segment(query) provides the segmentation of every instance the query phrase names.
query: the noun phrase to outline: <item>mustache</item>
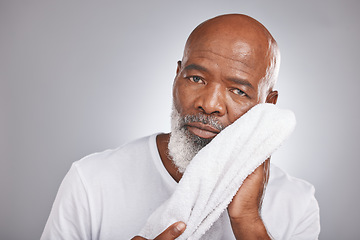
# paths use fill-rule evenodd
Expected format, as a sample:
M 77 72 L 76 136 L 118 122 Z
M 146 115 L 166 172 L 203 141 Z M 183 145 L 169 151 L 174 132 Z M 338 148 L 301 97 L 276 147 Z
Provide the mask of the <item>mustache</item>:
M 216 130 L 222 131 L 225 127 L 217 118 L 213 116 L 200 113 L 199 113 L 195 115 L 187 115 L 182 118 L 183 122 L 182 127 L 183 127 L 187 124 L 195 122 L 200 122 L 204 124 L 212 126 L 212 127 L 218 129 Z

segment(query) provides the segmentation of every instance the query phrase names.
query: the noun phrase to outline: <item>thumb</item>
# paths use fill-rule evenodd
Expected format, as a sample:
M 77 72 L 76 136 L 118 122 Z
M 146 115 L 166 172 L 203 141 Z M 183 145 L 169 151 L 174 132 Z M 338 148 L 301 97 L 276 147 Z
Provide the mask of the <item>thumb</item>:
M 185 230 L 186 226 L 185 223 L 181 222 L 176 222 L 170 226 L 154 239 L 155 240 L 173 240 L 180 236 Z

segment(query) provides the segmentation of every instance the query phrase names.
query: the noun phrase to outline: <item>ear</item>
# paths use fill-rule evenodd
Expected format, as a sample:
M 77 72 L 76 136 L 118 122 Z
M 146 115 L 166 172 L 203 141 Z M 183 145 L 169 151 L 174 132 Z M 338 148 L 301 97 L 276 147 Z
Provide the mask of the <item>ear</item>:
M 183 63 L 179 60 L 177 63 L 177 67 L 176 74 L 178 74 L 181 68 L 181 63 Z
M 266 103 L 270 103 L 275 104 L 277 103 L 278 95 L 278 91 L 274 90 L 276 91 L 271 91 L 268 95 L 266 99 Z

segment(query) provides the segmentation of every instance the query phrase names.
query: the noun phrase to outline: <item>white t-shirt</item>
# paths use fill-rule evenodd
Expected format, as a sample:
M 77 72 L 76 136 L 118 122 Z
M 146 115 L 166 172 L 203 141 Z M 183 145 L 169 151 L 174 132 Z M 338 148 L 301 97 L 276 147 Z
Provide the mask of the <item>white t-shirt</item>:
M 176 181 L 171 177 L 163 165 L 158 152 L 155 135 L 139 139 L 116 149 L 90 155 L 74 163 L 61 184 L 42 236 L 41 240 L 56 239 L 72 240 L 77 239 L 92 239 L 115 240 L 130 239 L 138 233 L 152 212 L 171 196 L 177 185 Z M 270 171 L 270 177 L 263 203 L 262 212 L 262 217 L 268 231 L 274 239 L 317 239 L 320 230 L 318 205 L 314 195 L 314 190 L 313 186 L 302 180 L 291 177 L 272 164 Z M 222 216 L 224 224 L 224 234 L 222 240 L 234 239 L 226 210 Z

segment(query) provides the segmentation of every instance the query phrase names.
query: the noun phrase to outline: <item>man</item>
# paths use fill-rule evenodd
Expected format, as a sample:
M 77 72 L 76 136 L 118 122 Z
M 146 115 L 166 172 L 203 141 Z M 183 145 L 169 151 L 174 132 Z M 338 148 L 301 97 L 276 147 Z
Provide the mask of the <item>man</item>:
M 138 233 L 151 213 L 172 194 L 191 159 L 222 130 L 234 122 L 255 105 L 266 102 L 276 104 L 278 93 L 274 88 L 279 68 L 280 55 L 276 42 L 263 25 L 248 16 L 236 14 L 218 16 L 202 23 L 192 32 L 187 41 L 182 60 L 178 62 L 176 75 L 173 88 L 172 134 L 160 134 L 141 139 L 117 149 L 91 155 L 79 161 L 75 162 L 61 185 L 51 213 L 43 234 L 42 239 L 129 239 Z M 304 181 L 290 177 L 275 166 L 270 167 L 269 158 L 246 179 L 222 216 L 225 220 L 223 228 L 224 232 L 223 239 L 270 239 L 271 235 L 276 239 L 317 239 L 319 232 L 319 211 L 312 186 Z M 179 221 L 162 232 L 156 239 L 175 239 L 185 230 L 186 225 Z M 270 170 L 270 177 L 266 192 L 265 188 Z M 134 239 L 145 239 L 137 235 Z

